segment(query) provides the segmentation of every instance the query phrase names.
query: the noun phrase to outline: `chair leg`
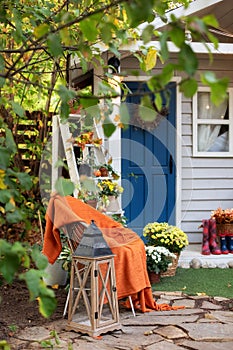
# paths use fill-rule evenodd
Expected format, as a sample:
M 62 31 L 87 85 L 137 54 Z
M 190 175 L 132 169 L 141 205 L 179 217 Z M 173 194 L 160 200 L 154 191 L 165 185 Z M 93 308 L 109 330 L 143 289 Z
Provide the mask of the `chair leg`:
M 67 296 L 65 305 L 63 313 L 63 319 L 66 315 L 68 306 L 70 293 L 70 291 L 69 289 Z
M 134 317 L 136 316 L 133 303 L 132 301 L 132 297 L 131 296 L 127 297 L 129 298 L 129 300 L 132 312 Z

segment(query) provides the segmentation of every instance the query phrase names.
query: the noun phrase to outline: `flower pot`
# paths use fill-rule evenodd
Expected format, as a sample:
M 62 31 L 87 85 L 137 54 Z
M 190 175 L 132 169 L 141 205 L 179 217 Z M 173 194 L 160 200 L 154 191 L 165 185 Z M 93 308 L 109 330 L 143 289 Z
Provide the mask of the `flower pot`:
M 167 271 L 161 273 L 161 277 L 166 277 L 175 276 L 180 254 L 179 253 L 175 253 L 176 256 L 177 257 L 172 259 L 172 264 L 168 267 Z
M 87 200 L 86 203 L 87 204 L 95 209 L 96 209 L 98 201 L 95 199 L 91 200 Z
M 222 224 L 216 224 L 217 230 L 218 237 L 219 236 L 226 236 L 230 235 L 229 236 L 233 235 L 233 225 L 232 223 L 226 224 L 228 223 L 224 223 Z
M 106 211 L 109 212 L 116 212 L 120 210 L 119 203 L 117 199 L 117 198 L 114 197 L 114 196 L 110 196 L 108 197 L 109 203 L 106 207 Z
M 151 284 L 155 284 L 160 282 L 160 273 L 156 273 L 152 271 L 148 271 L 148 273 L 149 279 Z

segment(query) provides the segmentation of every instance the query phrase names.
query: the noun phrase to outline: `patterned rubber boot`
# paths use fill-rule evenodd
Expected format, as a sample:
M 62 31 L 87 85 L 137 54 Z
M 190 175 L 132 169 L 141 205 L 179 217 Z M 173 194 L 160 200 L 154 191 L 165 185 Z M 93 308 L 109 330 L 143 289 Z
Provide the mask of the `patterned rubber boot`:
M 227 247 L 229 251 L 229 253 L 232 253 L 233 255 L 233 236 L 226 236 L 227 246 Z
M 205 255 L 210 255 L 209 242 L 209 220 L 202 220 L 203 232 L 202 250 L 202 254 Z
M 220 255 L 222 252 L 219 247 L 218 243 L 217 242 L 217 238 L 216 221 L 214 219 L 210 219 L 209 222 L 209 244 L 211 253 L 215 255 Z
M 226 236 L 221 235 L 220 237 L 221 251 L 222 254 L 228 254 L 229 252 L 227 247 L 227 243 Z

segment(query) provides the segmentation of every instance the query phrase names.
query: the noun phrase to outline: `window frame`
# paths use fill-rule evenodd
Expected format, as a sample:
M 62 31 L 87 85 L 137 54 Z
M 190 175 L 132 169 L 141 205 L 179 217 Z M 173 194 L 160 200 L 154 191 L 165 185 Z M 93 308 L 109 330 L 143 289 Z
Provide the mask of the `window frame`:
M 229 97 L 228 103 L 229 111 L 229 119 L 202 119 L 198 118 L 198 92 L 210 92 L 210 88 L 206 87 L 198 87 L 197 93 L 193 97 L 192 104 L 193 126 L 193 156 L 196 157 L 233 157 L 233 88 L 228 88 L 227 92 Z M 198 126 L 203 124 L 206 125 L 206 124 L 219 125 L 229 125 L 229 151 L 223 152 L 224 151 L 214 152 L 198 151 Z

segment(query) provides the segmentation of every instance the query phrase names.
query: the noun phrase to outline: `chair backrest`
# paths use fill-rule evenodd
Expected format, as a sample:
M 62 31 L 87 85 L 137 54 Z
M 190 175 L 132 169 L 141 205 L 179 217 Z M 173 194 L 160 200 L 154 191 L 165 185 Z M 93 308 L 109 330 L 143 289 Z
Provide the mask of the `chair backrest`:
M 81 240 L 84 230 L 89 226 L 85 223 L 87 222 L 72 222 L 74 223 L 67 224 L 63 226 L 63 230 L 67 238 L 69 247 L 71 251 L 72 255 L 74 253 Z

